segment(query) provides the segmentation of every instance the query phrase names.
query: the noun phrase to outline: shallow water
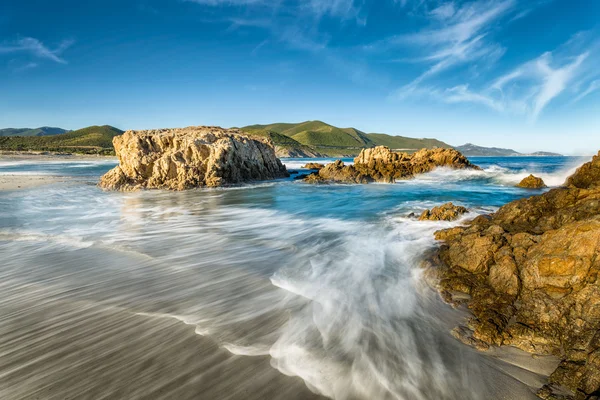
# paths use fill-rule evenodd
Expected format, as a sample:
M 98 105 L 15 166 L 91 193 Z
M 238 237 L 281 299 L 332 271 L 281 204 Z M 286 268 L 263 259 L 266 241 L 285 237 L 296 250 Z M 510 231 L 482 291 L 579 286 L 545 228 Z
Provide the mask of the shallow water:
M 0 193 L 0 355 L 0 398 L 196 398 L 216 399 L 317 398 L 317 394 L 337 399 L 497 399 L 530 398 L 555 360 L 532 362 L 530 356 L 482 355 L 458 343 L 447 332 L 465 315 L 442 304 L 437 295 L 423 285 L 418 266 L 425 252 L 436 246 L 432 232 L 457 223 L 417 222 L 406 216 L 448 201 L 467 206 L 473 211 L 467 218 L 536 192 L 513 187 L 530 172 L 543 177 L 549 185 L 559 185 L 583 159 L 560 157 L 505 158 L 472 158 L 484 171 L 457 171 L 440 169 L 413 180 L 390 184 L 313 186 L 289 179 L 225 189 L 168 192 L 110 193 L 99 191 L 94 182 L 115 163 L 102 161 L 48 163 L 0 161 L 0 173 L 45 174 L 73 177 L 65 182 L 27 190 Z M 284 160 L 290 168 L 299 168 L 307 160 Z

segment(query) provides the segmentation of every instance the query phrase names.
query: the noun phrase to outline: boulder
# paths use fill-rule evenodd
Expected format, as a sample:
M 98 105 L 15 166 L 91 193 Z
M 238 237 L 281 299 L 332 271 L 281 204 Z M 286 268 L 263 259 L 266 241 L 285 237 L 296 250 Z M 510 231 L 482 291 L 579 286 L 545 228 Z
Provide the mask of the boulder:
M 263 138 L 251 137 L 236 129 L 225 129 L 218 127 L 190 127 L 186 128 L 134 131 L 128 131 L 112 140 L 120 164 L 100 178 L 99 186 L 108 190 L 122 190 L 126 191 L 152 188 L 182 190 L 197 187 L 213 187 L 252 181 L 266 180 L 289 176 L 285 167 L 275 155 L 273 146 L 269 139 Z
M 391 151 L 388 147 L 378 146 L 373 148 L 365 149 L 354 159 L 354 165 L 346 165 L 340 160 L 319 170 L 319 178 L 312 181 L 325 181 L 347 183 L 361 183 L 376 182 L 391 183 L 401 179 L 409 179 L 418 174 L 429 172 L 438 167 L 446 167 L 456 169 L 479 169 L 458 151 L 453 149 L 422 149 L 412 154 Z
M 332 182 L 352 184 L 359 183 L 368 183 L 374 181 L 370 176 L 359 171 L 352 165 L 345 165 L 343 161 L 337 159 L 335 162 L 328 164 L 315 173 L 308 175 L 305 181 L 308 183 L 323 183 Z
M 325 165 L 320 163 L 317 163 L 311 162 L 306 164 L 301 168 L 307 169 L 318 170 L 319 170 L 325 167 Z
M 466 325 L 457 328 L 453 333 L 458 339 L 479 349 L 502 345 L 513 346 L 534 354 L 552 354 L 562 358 L 561 363 L 538 393 L 541 398 L 559 398 L 554 388 L 561 386 L 572 391 L 573 395 L 565 398 L 592 399 L 600 390 L 600 234 L 600 154 L 583 166 L 567 180 L 567 187 L 554 189 L 540 195 L 508 203 L 491 216 L 479 217 L 463 226 L 436 232 L 436 239 L 444 241 L 436 253 L 424 263 L 428 281 L 436 286 L 445 301 L 455 305 L 466 303 L 473 315 Z
M 460 206 L 456 206 L 450 202 L 444 204 L 440 206 L 435 207 L 430 210 L 426 210 L 420 215 L 419 220 L 424 221 L 424 220 L 437 221 L 453 221 L 457 219 L 462 215 L 468 212 L 467 208 Z
M 521 188 L 534 189 L 538 189 L 545 188 L 547 187 L 543 180 L 542 179 L 531 174 L 529 176 L 525 178 L 518 184 L 516 186 Z

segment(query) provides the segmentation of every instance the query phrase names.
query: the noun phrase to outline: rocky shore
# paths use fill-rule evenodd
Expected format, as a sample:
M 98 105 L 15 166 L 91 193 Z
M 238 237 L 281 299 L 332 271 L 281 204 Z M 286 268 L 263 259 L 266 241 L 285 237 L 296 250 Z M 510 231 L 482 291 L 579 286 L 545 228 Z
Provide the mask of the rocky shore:
M 246 182 L 274 179 L 289 176 L 285 167 L 276 156 L 272 142 L 268 138 L 251 137 L 240 130 L 198 126 L 186 128 L 136 131 L 128 131 L 112 140 L 120 164 L 101 178 L 99 186 L 108 190 L 122 190 L 126 191 L 152 188 L 182 190 L 197 187 L 213 187 Z
M 512 202 L 499 209 L 495 214 L 477 217 L 466 225 L 436 232 L 436 238 L 444 242 L 440 249 L 425 263 L 427 280 L 437 287 L 445 301 L 455 306 L 467 305 L 473 316 L 464 326 L 457 327 L 452 333 L 461 341 L 482 350 L 495 346 L 513 346 L 533 354 L 558 356 L 562 361 L 537 394 L 543 399 L 600 399 L 600 152 L 592 161 L 583 165 L 567 181 L 564 186 L 537 196 Z
M 313 183 L 338 182 L 343 183 L 366 183 L 373 182 L 392 183 L 398 180 L 411 178 L 418 174 L 429 172 L 438 167 L 446 167 L 454 169 L 478 169 L 480 168 L 470 163 L 468 159 L 456 150 L 443 148 L 433 149 L 422 149 L 412 154 L 391 151 L 388 147 L 382 146 L 362 150 L 358 157 L 354 158 L 354 165 L 346 165 L 340 160 L 327 165 L 306 178 L 306 182 Z

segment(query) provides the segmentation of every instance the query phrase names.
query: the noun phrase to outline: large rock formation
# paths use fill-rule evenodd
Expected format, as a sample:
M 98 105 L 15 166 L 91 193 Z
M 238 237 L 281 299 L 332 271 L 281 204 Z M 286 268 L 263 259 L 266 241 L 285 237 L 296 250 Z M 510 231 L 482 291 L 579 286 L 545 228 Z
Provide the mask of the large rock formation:
M 134 190 L 144 188 L 157 188 L 179 190 L 203 186 L 212 187 L 251 181 L 272 179 L 288 176 L 286 169 L 275 155 L 274 149 L 269 139 L 250 137 L 235 128 L 229 130 L 217 127 L 187 127 L 189 128 L 134 131 L 128 131 L 112 140 L 120 164 L 104 175 L 99 182 L 100 187 L 111 190 Z
M 467 168 L 478 169 L 480 168 L 472 164 L 459 152 L 453 149 L 423 149 L 411 154 L 391 151 L 388 147 L 378 146 L 373 148 L 365 149 L 354 159 L 354 165 L 346 165 L 339 160 L 322 168 L 308 179 L 309 182 L 323 182 L 360 183 L 377 182 L 392 183 L 400 179 L 408 179 L 417 174 L 429 172 L 438 167 L 447 167 L 455 169 L 462 169 Z
M 516 186 L 521 188 L 534 189 L 538 189 L 545 188 L 547 187 L 542 178 L 537 177 L 531 174 L 529 176 L 525 178 L 518 184 Z
M 466 302 L 474 317 L 465 325 L 453 331 L 457 338 L 480 349 L 502 345 L 513 346 L 534 354 L 552 354 L 561 358 L 562 362 L 549 378 L 548 384 L 537 393 L 541 398 L 558 399 L 559 386 L 571 390 L 575 399 L 597 399 L 600 394 L 600 152 L 592 161 L 582 166 L 567 182 L 565 187 L 554 189 L 544 194 L 512 202 L 504 206 L 491 216 L 480 216 L 466 225 L 436 232 L 436 238 L 445 242 L 438 251 L 427 263 L 427 276 L 437 287 L 446 301 L 456 305 Z

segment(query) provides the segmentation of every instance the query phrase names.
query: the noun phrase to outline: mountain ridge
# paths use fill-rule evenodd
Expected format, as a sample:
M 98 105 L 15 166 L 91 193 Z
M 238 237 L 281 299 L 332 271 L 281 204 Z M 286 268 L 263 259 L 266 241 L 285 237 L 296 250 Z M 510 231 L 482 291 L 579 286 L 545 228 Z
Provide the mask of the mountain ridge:
M 489 157 L 493 156 L 500 157 L 523 156 L 562 156 L 561 154 L 549 152 L 539 151 L 532 153 L 521 153 L 512 149 L 501 148 L 495 147 L 487 147 L 475 145 L 471 143 L 467 143 L 460 146 L 453 147 L 457 150 L 460 151 L 463 155 L 468 156 L 475 157 L 479 156 L 484 157 Z
M 377 133 L 366 133 L 355 128 L 341 128 L 316 120 L 297 123 L 279 123 L 250 125 L 240 128 L 251 135 L 270 136 L 274 143 L 279 156 L 286 157 L 291 153 L 311 152 L 320 156 L 338 157 L 342 156 L 353 157 L 359 154 L 362 149 L 383 145 L 395 150 L 413 152 L 423 148 L 452 148 L 449 144 L 436 139 L 423 139 Z M 280 138 L 291 138 L 296 144 Z
M 108 125 L 101 126 L 92 126 L 73 131 L 69 131 L 65 133 L 41 136 L 8 136 L 0 137 L 0 150 L 11 151 L 45 151 L 109 155 L 113 155 L 114 151 L 112 140 L 114 136 L 121 135 L 124 131 Z
M 43 126 L 38 128 L 8 128 L 0 129 L 0 137 L 12 137 L 17 136 L 21 137 L 42 136 L 48 136 L 66 133 L 70 131 L 61 128 L 55 127 Z

